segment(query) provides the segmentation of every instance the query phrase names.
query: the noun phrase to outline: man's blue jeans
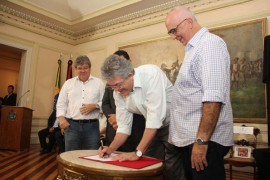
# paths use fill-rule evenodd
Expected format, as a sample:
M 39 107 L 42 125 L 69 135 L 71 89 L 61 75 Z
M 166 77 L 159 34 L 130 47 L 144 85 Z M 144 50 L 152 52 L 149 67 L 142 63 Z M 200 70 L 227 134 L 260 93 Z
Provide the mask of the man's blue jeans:
M 91 120 L 90 122 L 86 123 L 81 123 L 75 122 L 69 119 L 67 119 L 70 125 L 70 127 L 66 129 L 65 130 L 64 134 L 65 138 L 65 151 L 77 150 L 86 149 L 91 150 L 89 149 L 95 150 L 99 148 L 100 142 L 99 125 L 99 121 L 97 120 Z

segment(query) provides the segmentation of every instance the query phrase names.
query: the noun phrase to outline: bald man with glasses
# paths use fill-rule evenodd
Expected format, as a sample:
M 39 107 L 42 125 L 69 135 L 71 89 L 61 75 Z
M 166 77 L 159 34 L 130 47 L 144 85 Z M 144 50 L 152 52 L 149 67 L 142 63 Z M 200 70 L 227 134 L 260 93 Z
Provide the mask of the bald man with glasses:
M 205 28 L 200 26 L 192 12 L 184 7 L 176 7 L 169 12 L 166 18 L 165 24 L 169 34 L 173 39 L 178 41 L 185 46 L 185 56 L 173 89 L 171 107 L 170 111 L 171 117 L 169 132 L 169 142 L 175 146 L 180 154 L 183 153 L 185 173 L 187 180 L 211 180 L 221 179 L 225 180 L 225 173 L 223 159 L 233 144 L 233 119 L 230 98 L 230 56 L 228 52 L 226 43 L 219 37 L 211 33 Z

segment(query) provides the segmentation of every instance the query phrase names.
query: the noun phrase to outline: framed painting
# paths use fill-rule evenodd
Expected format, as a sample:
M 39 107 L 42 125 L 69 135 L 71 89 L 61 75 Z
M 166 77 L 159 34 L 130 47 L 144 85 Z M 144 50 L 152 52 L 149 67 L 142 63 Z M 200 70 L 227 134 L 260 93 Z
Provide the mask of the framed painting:
M 212 32 L 217 35 L 224 39 L 227 44 L 231 59 L 231 97 L 233 112 L 234 120 L 235 122 L 258 123 L 267 123 L 266 110 L 266 91 L 265 86 L 262 82 L 263 62 L 263 45 L 264 37 L 266 34 L 266 19 L 261 19 L 229 26 L 226 26 L 221 28 L 211 29 Z
M 263 40 L 266 33 L 266 18 L 227 26 L 210 29 L 210 31 L 224 39 L 227 44 L 231 59 L 231 99 L 233 111 L 234 122 L 243 123 L 267 123 L 266 110 L 266 93 L 265 86 L 262 82 L 263 56 Z M 171 81 L 173 84 L 175 81 L 184 58 L 184 45 L 167 37 L 165 38 L 157 39 L 120 47 L 119 49 L 125 50 L 129 53 L 132 62 L 135 67 L 144 64 L 154 64 L 160 67 Z

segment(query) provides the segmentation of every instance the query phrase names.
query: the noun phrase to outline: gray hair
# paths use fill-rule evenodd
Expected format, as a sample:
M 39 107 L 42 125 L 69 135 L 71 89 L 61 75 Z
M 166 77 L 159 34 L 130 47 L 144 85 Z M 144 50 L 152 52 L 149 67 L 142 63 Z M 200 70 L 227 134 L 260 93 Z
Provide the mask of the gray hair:
M 197 22 L 197 19 L 193 11 L 190 10 L 190 9 L 183 6 L 179 6 L 175 7 L 170 10 L 168 14 L 175 11 L 180 12 L 181 12 L 181 16 L 184 16 L 186 18 L 190 18 L 194 21 Z
M 103 79 L 107 80 L 112 79 L 116 76 L 119 76 L 125 79 L 126 78 L 127 78 L 129 73 L 135 74 L 134 73 L 134 69 L 131 63 L 123 58 L 117 55 L 113 54 L 114 55 L 110 55 L 104 62 L 101 68 L 101 72 Z
M 91 68 L 91 64 L 90 59 L 85 55 L 81 55 L 83 56 L 78 56 L 76 59 L 74 66 L 76 69 L 78 65 L 84 65 L 85 64 L 89 66 L 89 68 Z

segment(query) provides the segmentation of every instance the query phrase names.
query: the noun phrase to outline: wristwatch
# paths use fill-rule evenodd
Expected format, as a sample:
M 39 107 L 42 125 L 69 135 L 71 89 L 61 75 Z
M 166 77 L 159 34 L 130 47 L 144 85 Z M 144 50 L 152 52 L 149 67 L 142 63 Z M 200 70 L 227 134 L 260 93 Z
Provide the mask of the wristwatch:
M 143 154 L 142 151 L 138 150 L 135 150 L 135 152 L 136 156 L 140 158 L 140 156 L 141 158 Z
M 195 143 L 197 143 L 199 145 L 207 145 L 209 141 L 206 141 L 201 138 L 197 138 L 195 141 Z

